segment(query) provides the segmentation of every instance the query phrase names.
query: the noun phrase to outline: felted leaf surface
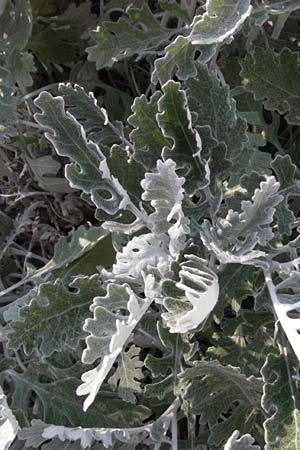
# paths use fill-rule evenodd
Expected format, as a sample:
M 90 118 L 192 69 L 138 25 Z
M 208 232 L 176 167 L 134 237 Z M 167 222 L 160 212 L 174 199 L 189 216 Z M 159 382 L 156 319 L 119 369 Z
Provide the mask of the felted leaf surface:
M 142 199 L 149 202 L 155 210 L 148 218 L 148 225 L 153 233 L 158 234 L 168 233 L 170 238 L 169 248 L 171 256 L 176 258 L 183 249 L 185 245 L 186 235 L 189 231 L 188 225 L 189 221 L 184 216 L 182 208 L 182 203 L 184 196 L 184 191 L 183 186 L 186 180 L 182 177 L 178 177 L 176 173 L 176 164 L 173 160 L 169 159 L 164 162 L 157 160 L 157 173 L 146 172 L 145 177 L 141 183 L 143 190 Z
M 260 450 L 260 446 L 254 445 L 255 440 L 251 435 L 247 434 L 243 435 L 244 436 L 239 437 L 240 433 L 238 431 L 234 431 L 232 435 L 227 442 L 224 448 L 224 450 Z
M 251 12 L 250 0 L 238 0 L 234 1 L 230 0 L 207 0 L 205 5 L 206 11 L 202 16 L 195 16 L 191 26 L 192 30 L 188 38 L 193 45 L 197 44 L 206 45 L 223 42 L 226 39 L 232 36 L 239 28 L 250 14 Z
M 204 321 L 217 303 L 219 292 L 219 287 L 217 275 L 210 269 L 206 266 L 205 261 L 194 255 L 186 255 L 186 260 L 181 264 L 181 268 L 179 273 L 180 281 L 176 283 L 176 288 L 183 292 L 178 294 L 178 299 L 168 297 L 164 299 L 163 304 L 168 312 L 162 314 L 163 319 L 166 321 L 171 333 L 185 333 L 195 328 Z
M 127 122 L 134 127 L 129 136 L 134 145 L 134 159 L 143 165 L 147 169 L 151 169 L 155 168 L 157 160 L 161 157 L 161 153 L 164 146 L 168 146 L 170 142 L 163 134 L 156 120 L 156 115 L 158 112 L 158 101 L 161 97 L 161 93 L 158 91 L 152 95 L 148 102 L 145 95 L 138 97 L 136 97 L 131 108 L 134 114 L 129 117 Z
M 101 361 L 97 367 L 86 372 L 82 376 L 83 385 L 82 383 L 77 390 L 77 395 L 88 395 L 84 403 L 84 412 L 93 403 L 100 388 L 135 327 L 149 307 L 154 299 L 141 299 L 137 297 L 128 285 L 117 285 L 110 282 L 106 297 L 96 297 L 91 308 L 94 314 L 94 319 L 87 319 L 84 326 L 84 330 L 90 333 L 86 340 L 87 346 L 82 355 L 82 361 L 85 363 L 91 363 L 100 357 Z M 120 312 L 120 309 L 127 310 L 129 314 L 123 316 Z
M 213 138 L 219 143 L 224 142 L 227 147 L 227 156 L 229 159 L 238 157 L 248 139 L 246 133 L 246 122 L 237 116 L 236 104 L 230 93 L 228 85 L 222 86 L 215 72 L 210 73 L 206 65 L 197 64 L 198 72 L 196 78 L 189 78 L 184 84 L 187 93 L 188 105 L 192 113 L 196 113 L 193 122 L 193 127 L 210 126 Z
M 136 398 L 134 392 L 142 392 L 141 384 L 139 380 L 143 380 L 144 376 L 142 371 L 143 363 L 139 358 L 140 353 L 140 349 L 134 345 L 131 345 L 127 351 L 122 351 L 118 359 L 118 366 L 114 374 L 109 378 L 108 383 L 116 388 L 117 388 L 118 394 L 120 398 L 127 402 L 135 404 L 136 402 Z
M 40 285 L 38 291 L 37 296 L 31 300 L 29 304 L 20 309 L 19 314 L 19 321 L 14 321 L 11 325 L 13 332 L 9 336 L 9 347 L 16 349 L 23 345 L 26 354 L 32 353 L 33 349 L 38 348 L 45 357 L 49 356 L 55 351 L 60 351 L 65 347 L 72 349 L 76 348 L 80 340 L 84 338 L 84 333 L 82 329 L 88 310 L 93 298 L 104 293 L 104 289 L 100 287 L 98 276 L 96 275 L 90 278 L 86 277 L 78 277 L 72 282 L 71 287 L 77 291 L 72 293 L 65 287 L 60 279 L 57 279 L 55 283 L 45 283 Z M 46 299 L 47 303 L 41 303 L 41 299 Z
M 201 415 L 203 421 L 208 423 L 210 431 L 209 444 L 219 446 L 236 430 L 240 430 L 241 434 L 249 430 L 250 424 L 247 424 L 247 419 L 250 414 L 259 414 L 261 408 L 260 405 L 262 386 L 261 380 L 253 377 L 247 378 L 239 372 L 239 370 L 231 366 L 223 366 L 216 361 L 202 361 L 196 363 L 195 367 L 187 369 L 178 377 L 184 381 L 188 381 L 192 382 L 187 388 L 184 398 L 190 402 L 192 413 Z M 229 409 L 231 410 L 231 415 L 225 416 Z
M 116 22 L 104 22 L 97 30 L 92 32 L 92 38 L 97 44 L 87 48 L 88 56 L 88 60 L 95 62 L 97 70 L 107 67 L 111 67 L 118 61 L 136 55 L 140 57 L 155 49 L 162 43 L 166 41 L 174 32 L 174 30 L 161 27 L 160 23 L 155 18 L 147 4 L 144 4 L 141 9 L 130 7 L 127 10 L 128 18 L 122 17 Z M 137 24 L 141 24 L 143 28 L 136 26 Z
M 19 427 L 18 423 L 12 412 L 8 406 L 5 394 L 0 386 L 0 441 L 2 450 L 8 450 L 15 438 Z
M 273 235 L 270 225 L 273 220 L 273 216 L 275 212 L 275 207 L 281 202 L 283 198 L 278 192 L 280 185 L 273 176 L 260 183 L 260 188 L 255 190 L 251 200 L 243 200 L 241 206 L 243 212 L 239 214 L 233 210 L 229 210 L 226 218 L 219 221 L 220 227 L 222 231 L 218 235 L 234 240 L 240 236 L 249 237 L 249 233 L 256 233 L 256 239 L 262 244 L 270 240 Z
M 111 214 L 117 212 L 120 206 L 126 208 L 129 200 L 127 193 L 122 187 L 116 178 L 112 177 L 108 168 L 105 157 L 98 145 L 91 141 L 87 140 L 85 130 L 69 112 L 65 113 L 65 107 L 63 97 L 54 97 L 47 92 L 42 92 L 35 101 L 36 106 L 43 112 L 35 115 L 36 121 L 43 127 L 49 130 L 45 134 L 47 138 L 54 146 L 58 154 L 62 156 L 68 156 L 73 162 L 65 166 L 65 174 L 72 187 L 78 188 L 91 195 L 91 199 L 97 207 Z M 102 193 L 103 191 L 112 195 L 109 199 Z
M 202 145 L 200 135 L 196 130 L 192 128 L 192 120 L 187 100 L 185 91 L 180 89 L 180 84 L 169 80 L 163 87 L 164 94 L 159 100 L 158 105 L 159 113 L 157 116 L 157 120 L 165 136 L 173 140 L 173 146 L 163 148 L 163 159 L 172 158 L 175 160 L 182 175 L 186 178 L 185 189 L 188 194 L 193 194 L 197 189 L 204 188 L 208 183 L 208 175 L 204 161 L 202 161 L 201 156 Z
M 242 68 L 241 75 L 246 80 L 245 87 L 248 91 L 253 93 L 256 100 L 263 100 L 264 107 L 271 111 L 277 111 L 281 114 L 286 114 L 285 117 L 288 123 L 298 125 L 300 124 L 300 90 L 298 80 L 300 75 L 299 56 L 297 52 L 293 52 L 287 48 L 283 48 L 280 53 L 275 53 L 271 48 L 265 49 L 257 46 L 251 55 L 249 53 L 241 63 Z
M 300 306 L 299 293 L 300 271 L 296 269 L 291 269 L 287 276 L 284 272 L 280 274 L 281 281 L 275 285 L 272 280 L 270 274 L 266 274 L 265 279 L 268 286 L 271 299 L 272 300 L 274 309 L 284 331 L 299 361 L 300 361 L 300 323 L 298 310 Z
M 297 379 L 299 371 L 299 361 L 289 352 L 288 356 L 269 354 L 262 369 L 262 373 L 264 384 L 264 393 L 262 399 L 262 405 L 265 410 L 270 416 L 264 423 L 266 445 L 265 450 L 298 450 L 300 446 L 299 428 L 300 422 L 300 400 L 298 383 Z

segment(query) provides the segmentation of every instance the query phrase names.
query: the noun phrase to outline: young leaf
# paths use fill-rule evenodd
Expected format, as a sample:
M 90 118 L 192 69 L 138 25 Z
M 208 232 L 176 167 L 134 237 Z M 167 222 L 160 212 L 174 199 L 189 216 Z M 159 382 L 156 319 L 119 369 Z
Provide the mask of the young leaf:
M 186 255 L 186 260 L 181 264 L 181 268 L 179 273 L 180 281 L 176 283 L 176 287 L 182 292 L 176 299 L 168 297 L 164 299 L 163 304 L 168 312 L 162 314 L 162 318 L 166 321 L 171 333 L 185 333 L 195 328 L 204 321 L 217 303 L 219 292 L 219 287 L 217 275 L 210 269 L 206 266 L 205 261 L 194 255 Z
M 85 363 L 91 363 L 101 357 L 101 361 L 97 367 L 83 374 L 82 379 L 83 383 L 77 388 L 77 395 L 88 395 L 84 403 L 84 412 L 88 409 L 93 402 L 104 381 L 135 327 L 141 319 L 154 299 L 139 299 L 128 285 L 117 285 L 110 282 L 106 297 L 96 297 L 91 308 L 94 313 L 94 319 L 87 319 L 83 329 L 91 334 L 86 338 L 87 346 L 83 353 L 82 360 Z M 129 314 L 125 315 L 118 313 L 120 309 L 127 310 Z
M 255 440 L 252 436 L 248 434 L 244 435 L 239 438 L 240 433 L 238 431 L 234 431 L 232 435 L 227 442 L 224 448 L 224 450 L 258 450 L 262 449 L 258 446 L 254 444 Z
M 93 298 L 104 293 L 104 289 L 100 287 L 98 275 L 91 277 L 77 277 L 70 286 L 77 291 L 72 293 L 65 287 L 60 279 L 57 279 L 55 283 L 45 283 L 40 285 L 36 297 L 32 299 L 28 305 L 20 309 L 19 314 L 19 320 L 11 323 L 12 332 L 9 336 L 9 347 L 16 349 L 23 345 L 26 355 L 32 353 L 33 349 L 40 348 L 41 353 L 48 358 L 54 351 L 60 351 L 65 347 L 76 349 L 80 340 L 84 338 L 84 334 L 82 329 L 86 315 Z M 41 303 L 41 299 L 47 299 L 47 304 Z
M 264 107 L 271 111 L 277 111 L 281 114 L 286 114 L 285 117 L 288 123 L 298 125 L 300 124 L 300 92 L 298 80 L 300 75 L 299 55 L 298 52 L 293 52 L 287 48 L 283 48 L 280 53 L 276 53 L 270 48 L 265 49 L 260 47 L 256 47 L 251 55 L 249 53 L 241 63 L 242 68 L 241 75 L 245 80 L 245 87 L 248 91 L 253 93 L 256 100 L 263 100 Z
M 164 159 L 171 158 L 175 160 L 182 174 L 186 179 L 185 188 L 188 194 L 193 194 L 194 192 L 207 186 L 209 182 L 207 168 L 201 157 L 202 145 L 200 135 L 196 130 L 192 128 L 192 117 L 188 105 L 185 91 L 180 89 L 180 84 L 170 81 L 162 87 L 164 94 L 159 100 L 158 105 L 159 113 L 157 116 L 157 120 L 165 136 L 172 139 L 173 143 L 172 147 L 165 147 L 162 154 Z
M 164 162 L 157 160 L 157 173 L 146 173 L 144 178 L 141 183 L 145 192 L 142 195 L 142 199 L 146 201 L 150 201 L 151 206 L 156 210 L 148 218 L 148 226 L 154 234 L 158 234 L 168 233 L 170 238 L 169 248 L 171 256 L 176 258 L 184 248 L 186 239 L 186 235 L 189 231 L 188 223 L 188 219 L 184 217 L 182 209 L 182 203 L 184 196 L 184 191 L 183 186 L 186 179 L 178 177 L 175 170 L 176 166 L 175 162 L 170 159 Z

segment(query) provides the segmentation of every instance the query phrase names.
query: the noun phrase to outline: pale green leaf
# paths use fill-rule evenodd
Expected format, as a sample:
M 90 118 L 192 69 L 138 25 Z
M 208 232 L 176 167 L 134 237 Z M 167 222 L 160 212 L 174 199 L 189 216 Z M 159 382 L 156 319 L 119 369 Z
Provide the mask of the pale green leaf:
M 17 421 L 12 412 L 8 406 L 6 397 L 1 387 L 0 388 L 0 436 L 1 450 L 9 450 L 10 446 L 14 440 L 16 436 L 19 426 Z

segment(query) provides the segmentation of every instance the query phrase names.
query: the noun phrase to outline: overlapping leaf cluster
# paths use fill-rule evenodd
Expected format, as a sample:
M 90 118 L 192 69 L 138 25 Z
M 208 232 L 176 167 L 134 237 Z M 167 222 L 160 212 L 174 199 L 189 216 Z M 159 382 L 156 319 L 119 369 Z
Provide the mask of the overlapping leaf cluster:
M 299 233 L 300 160 L 298 155 L 300 115 L 299 1 L 220 0 L 94 1 L 0 0 L 0 155 L 1 201 L 0 258 L 1 270 L 0 449 L 110 449 L 289 450 L 299 449 L 300 274 Z

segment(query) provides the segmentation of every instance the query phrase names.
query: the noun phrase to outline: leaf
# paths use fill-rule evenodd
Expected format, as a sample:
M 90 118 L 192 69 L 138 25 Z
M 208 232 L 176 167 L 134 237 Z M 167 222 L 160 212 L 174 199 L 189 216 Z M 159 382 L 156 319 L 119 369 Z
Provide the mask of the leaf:
M 128 118 L 128 123 L 135 128 L 130 132 L 130 138 L 134 145 L 134 151 L 133 158 L 147 169 L 151 169 L 155 168 L 157 160 L 160 158 L 163 147 L 169 145 L 169 141 L 163 134 L 156 120 L 156 115 L 158 112 L 158 101 L 161 97 L 161 93 L 158 91 L 151 96 L 149 102 L 144 94 L 139 97 L 136 97 L 131 108 L 134 114 Z
M 299 432 L 300 418 L 300 402 L 298 382 L 299 363 L 290 351 L 286 356 L 282 355 L 269 354 L 262 369 L 262 373 L 264 384 L 264 393 L 262 399 L 262 405 L 265 410 L 270 416 L 264 423 L 266 445 L 265 449 L 268 450 L 278 449 L 283 450 L 295 450 L 300 448 Z
M 17 421 L 12 412 L 8 406 L 6 398 L 1 387 L 0 388 L 0 434 L 1 450 L 9 450 L 10 446 L 14 440 L 18 431 L 19 425 Z
M 165 48 L 165 54 L 162 58 L 157 58 L 154 63 L 154 70 L 151 76 L 151 80 L 153 84 L 157 84 L 158 80 L 162 86 L 164 84 L 169 80 L 173 78 L 174 74 L 181 80 L 186 80 L 191 77 L 195 77 L 197 74 L 197 66 L 194 60 L 196 53 L 200 51 L 201 55 L 197 58 L 198 62 L 204 63 L 208 62 L 215 53 L 216 49 L 214 45 L 198 46 L 192 44 L 187 37 L 179 36 Z
M 161 8 L 165 11 L 167 11 L 173 15 L 181 19 L 187 23 L 191 22 L 190 21 L 190 18 L 187 9 L 176 2 L 176 0 L 159 0 L 159 4 Z
M 246 133 L 246 122 L 237 116 L 236 104 L 229 91 L 229 85 L 221 86 L 220 82 L 215 72 L 209 73 L 207 66 L 199 64 L 197 66 L 198 72 L 196 78 L 189 78 L 184 84 L 186 91 L 188 101 L 188 105 L 192 113 L 196 113 L 193 119 L 193 125 L 197 130 L 197 127 L 208 126 L 211 128 L 212 136 L 218 143 L 225 142 L 227 149 L 227 158 L 232 159 L 237 158 L 241 152 L 248 139 Z
M 179 365 L 183 357 L 188 354 L 190 347 L 188 343 L 183 340 L 181 335 L 170 334 L 168 328 L 164 327 L 162 321 L 158 321 L 156 326 L 157 326 L 158 335 L 162 345 L 161 352 L 162 350 L 162 356 L 156 356 L 150 353 L 149 352 L 144 362 L 145 366 L 151 371 L 152 379 L 152 383 L 145 386 L 145 394 L 151 397 L 155 397 L 161 400 L 167 397 L 171 392 L 174 396 L 175 382 L 175 378 L 179 370 Z
M 141 9 L 130 7 L 126 10 L 129 19 L 122 17 L 116 22 L 104 22 L 97 30 L 92 32 L 91 36 L 96 43 L 96 45 L 87 48 L 88 56 L 88 60 L 95 62 L 97 70 L 107 67 L 111 67 L 118 61 L 136 55 L 139 57 L 143 56 L 148 52 L 155 50 L 160 44 L 168 40 L 171 35 L 174 34 L 174 30 L 163 28 L 155 18 L 147 4 L 144 4 Z M 137 27 L 139 23 L 142 27 Z
M 299 296 L 299 289 L 300 273 L 297 269 L 297 263 L 294 269 L 291 262 L 291 267 L 286 274 L 282 267 L 279 263 L 278 271 L 281 279 L 276 285 L 274 284 L 270 273 L 266 269 L 265 274 L 265 279 L 273 305 L 276 314 L 287 337 L 299 361 L 300 361 L 300 348 L 299 344 L 300 340 L 300 335 L 299 330 L 300 330 L 298 309 L 300 305 Z
M 32 21 L 30 5 L 28 0 L 15 0 L 14 2 L 10 1 L 7 2 L 4 10 L 0 16 L 0 34 L 3 38 L 0 43 L 0 51 L 8 55 L 14 52 L 19 52 L 24 49 L 30 36 L 32 27 Z
M 257 9 L 253 11 L 253 15 L 255 19 L 255 24 L 258 26 L 262 26 L 264 23 L 271 15 L 288 13 L 297 10 L 300 6 L 298 0 L 269 0 L 268 4 L 262 3 Z
M 45 265 L 39 269 L 29 273 L 22 281 L 22 285 L 30 281 L 36 281 L 45 275 L 56 270 L 64 270 L 88 252 L 99 243 L 99 247 L 103 247 L 103 251 L 106 247 L 108 237 L 108 233 L 102 227 L 93 227 L 86 229 L 86 226 L 80 225 L 75 231 L 70 233 L 68 237 L 62 236 L 60 237 L 55 245 L 53 258 Z M 110 262 L 110 258 L 103 260 L 103 265 Z
M 186 178 L 185 189 L 187 193 L 192 195 L 197 189 L 201 189 L 208 185 L 208 178 L 207 167 L 201 158 L 202 143 L 198 132 L 192 128 L 192 121 L 191 116 L 187 102 L 185 91 L 180 90 L 180 84 L 170 81 L 162 87 L 164 94 L 159 100 L 158 105 L 159 113 L 157 116 L 157 120 L 165 136 L 172 139 L 173 143 L 172 147 L 164 147 L 162 155 L 164 159 L 171 158 L 175 160 L 182 175 Z
M 249 92 L 253 93 L 256 100 L 263 100 L 264 107 L 268 110 L 273 111 L 277 111 L 281 114 L 286 114 L 285 117 L 288 123 L 298 125 L 300 124 L 300 115 L 299 102 L 300 94 L 298 82 L 300 73 L 299 56 L 298 52 L 293 52 L 287 48 L 283 48 L 280 53 L 276 53 L 269 48 L 267 49 L 256 47 L 251 55 L 249 53 L 241 63 L 242 68 L 241 75 L 245 80 L 245 87 Z
M 255 440 L 251 435 L 247 434 L 244 435 L 239 438 L 239 433 L 238 431 L 234 431 L 232 435 L 227 442 L 224 448 L 224 450 L 260 450 L 260 446 L 254 445 Z
M 84 412 L 88 409 L 93 402 L 104 381 L 135 327 L 141 319 L 154 299 L 140 299 L 132 290 L 128 285 L 120 285 L 109 283 L 106 297 L 96 297 L 91 308 L 94 314 L 94 319 L 87 319 L 84 326 L 84 330 L 90 333 L 86 340 L 87 346 L 82 355 L 82 361 L 85 363 L 91 363 L 101 357 L 101 361 L 96 368 L 90 370 L 82 375 L 82 383 L 77 390 L 77 395 L 88 395 L 84 403 Z M 127 310 L 129 314 L 125 315 L 118 313 L 121 310 Z M 149 283 L 153 277 L 149 274 Z
M 28 424 L 31 416 L 30 396 L 33 391 L 37 395 L 38 401 L 36 408 L 40 418 L 47 423 L 58 424 L 70 426 L 94 427 L 92 426 L 115 427 L 117 426 L 124 427 L 137 424 L 149 415 L 149 410 L 144 406 L 126 404 L 126 411 L 123 407 L 124 403 L 110 394 L 108 395 L 103 394 L 94 404 L 91 408 L 89 412 L 83 415 L 81 402 L 74 395 L 80 381 L 73 377 L 62 378 L 53 382 L 40 381 L 39 379 L 45 370 L 45 367 L 38 365 L 33 365 L 24 375 L 11 369 L 9 369 L 1 373 L 1 383 L 5 379 L 9 379 L 13 383 L 12 396 L 10 407 L 18 419 L 21 425 Z
M 171 257 L 169 253 L 168 246 L 169 242 L 166 236 L 158 237 L 151 233 L 133 237 L 128 243 L 116 256 L 116 262 L 113 266 L 112 276 L 121 281 L 132 282 L 142 282 L 143 278 L 143 273 L 149 273 L 153 272 L 154 268 L 158 268 L 162 265 L 171 263 Z M 135 264 L 131 264 L 134 260 Z
M 183 373 L 179 374 L 179 378 L 184 382 L 191 382 L 183 395 L 184 399 L 190 402 L 191 410 L 193 414 L 201 415 L 202 421 L 208 424 L 210 431 L 210 436 L 207 443 L 219 447 L 237 428 L 242 434 L 246 431 L 250 431 L 254 424 L 251 421 L 251 415 L 255 416 L 260 414 L 260 403 L 262 387 L 261 380 L 253 377 L 247 378 L 239 372 L 239 370 L 231 366 L 223 366 L 216 361 L 202 361 L 196 363 L 194 367 L 186 369 Z M 231 411 L 231 415 L 227 416 L 227 411 Z
M 275 159 L 272 161 L 271 166 L 276 174 L 277 178 L 280 183 L 280 189 L 283 193 L 283 199 L 280 204 L 276 208 L 275 215 L 277 219 L 279 233 L 284 234 L 290 235 L 292 231 L 291 225 L 295 219 L 294 213 L 289 209 L 288 202 L 291 196 L 300 195 L 300 184 L 299 180 L 296 176 L 297 167 L 293 164 L 289 155 L 277 155 Z
M 185 218 L 182 208 L 182 203 L 184 196 L 184 191 L 183 186 L 186 179 L 178 177 L 175 170 L 176 166 L 175 162 L 170 159 L 164 162 L 157 160 L 157 173 L 146 172 L 145 177 L 140 184 L 144 190 L 142 196 L 142 200 L 148 201 L 155 210 L 148 218 L 148 226 L 153 233 L 159 235 L 159 234 L 168 233 L 170 238 L 169 249 L 172 257 L 176 258 L 185 247 L 186 237 L 189 231 L 189 220 Z
M 228 239 L 235 242 L 240 236 L 249 237 L 251 233 L 255 233 L 255 240 L 256 240 L 263 245 L 273 237 L 273 233 L 270 226 L 273 220 L 273 216 L 275 212 L 275 207 L 281 202 L 283 197 L 277 193 L 280 186 L 273 175 L 272 177 L 267 177 L 266 181 L 260 182 L 260 188 L 255 190 L 251 200 L 244 200 L 241 205 L 243 212 L 239 214 L 230 209 L 225 219 L 220 219 L 219 224 L 221 229 L 219 233 L 219 237 Z
M 98 145 L 91 141 L 87 140 L 85 130 L 69 112 L 65 112 L 64 102 L 63 97 L 53 97 L 47 92 L 42 92 L 35 101 L 36 106 L 43 112 L 34 115 L 36 120 L 42 127 L 50 130 L 44 134 L 48 140 L 53 144 L 58 154 L 62 156 L 68 156 L 73 162 L 65 166 L 65 176 L 69 180 L 71 187 L 79 188 L 84 192 L 91 195 L 91 199 L 97 207 L 110 214 L 116 213 L 120 208 L 124 210 L 130 201 L 126 192 L 115 177 L 110 174 L 105 157 Z M 107 199 L 107 192 L 110 193 L 110 198 Z
M 117 388 L 119 397 L 125 401 L 136 405 L 136 398 L 133 392 L 142 392 L 140 380 L 143 380 L 144 376 L 142 369 L 144 364 L 139 358 L 140 353 L 140 349 L 134 345 L 131 345 L 127 351 L 122 351 L 120 355 L 117 368 L 114 374 L 109 378 L 108 383 L 116 388 Z
M 8 346 L 16 350 L 22 345 L 26 354 L 31 354 L 33 350 L 39 348 L 42 354 L 47 357 L 56 351 L 60 351 L 66 347 L 70 349 L 76 349 L 80 340 L 84 338 L 84 334 L 82 330 L 86 314 L 93 298 L 104 293 L 104 289 L 100 287 L 99 279 L 97 275 L 90 278 L 84 277 L 77 277 L 70 286 L 77 291 L 72 293 L 65 287 L 60 279 L 57 279 L 55 283 L 45 283 L 40 285 L 38 291 L 37 296 L 32 299 L 28 305 L 20 309 L 19 314 L 19 321 L 11 322 L 12 334 L 9 334 L 9 341 Z M 47 303 L 41 303 L 41 299 L 46 299 Z
M 219 292 L 219 287 L 217 275 L 212 270 L 207 267 L 206 261 L 194 255 L 185 255 L 186 260 L 181 264 L 179 273 L 180 281 L 176 283 L 176 287 L 181 291 L 176 299 L 168 297 L 163 300 L 163 304 L 168 312 L 162 314 L 162 318 L 166 321 L 171 333 L 185 333 L 199 326 L 207 317 L 217 303 Z
M 238 0 L 234 2 L 231 0 L 207 0 L 205 5 L 206 11 L 202 16 L 195 16 L 191 26 L 192 30 L 188 38 L 193 45 L 207 45 L 222 42 L 233 35 L 239 28 L 250 14 L 252 8 L 249 0 Z

